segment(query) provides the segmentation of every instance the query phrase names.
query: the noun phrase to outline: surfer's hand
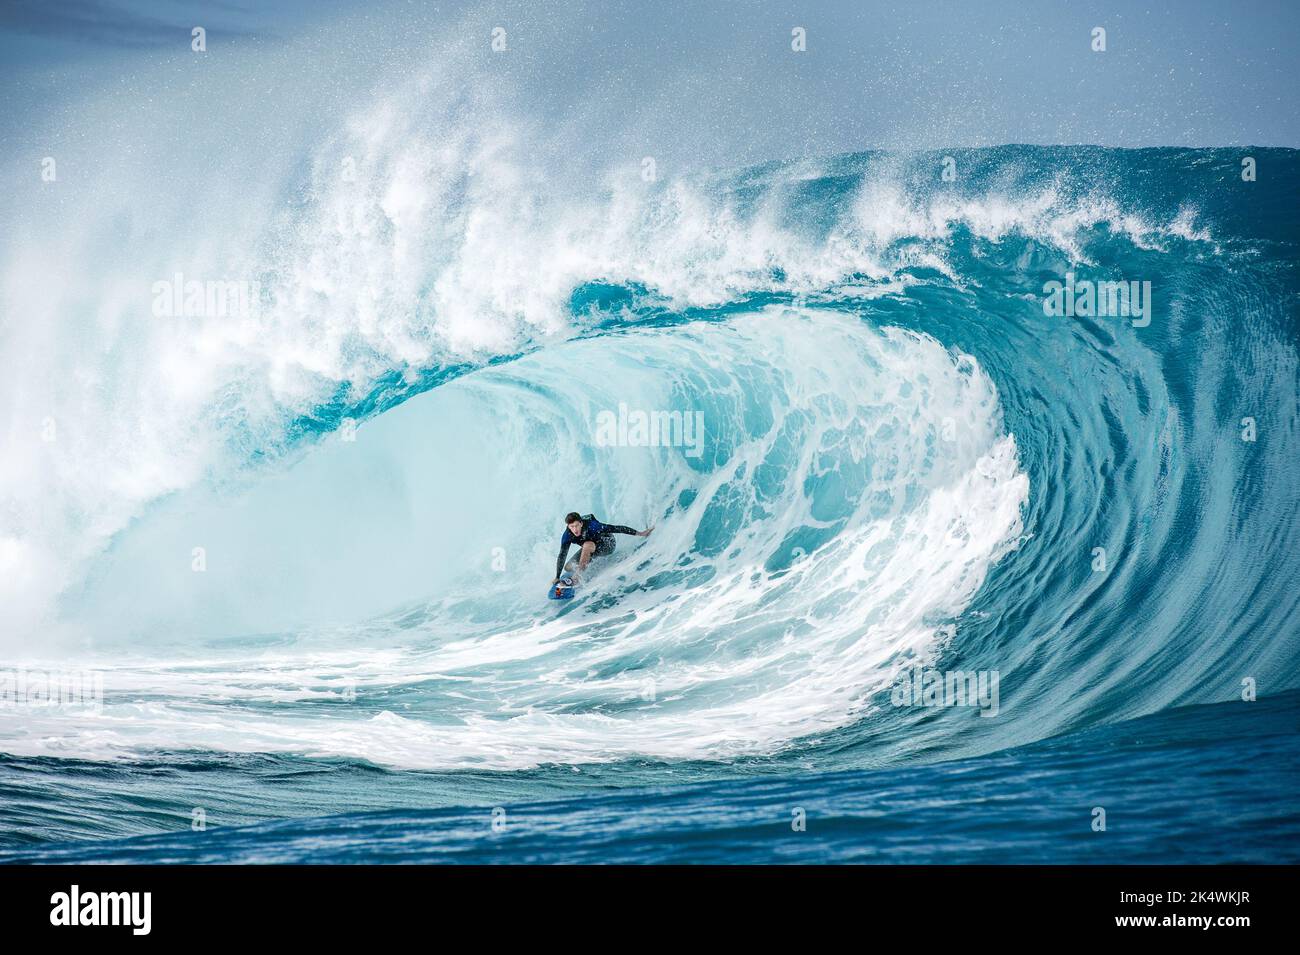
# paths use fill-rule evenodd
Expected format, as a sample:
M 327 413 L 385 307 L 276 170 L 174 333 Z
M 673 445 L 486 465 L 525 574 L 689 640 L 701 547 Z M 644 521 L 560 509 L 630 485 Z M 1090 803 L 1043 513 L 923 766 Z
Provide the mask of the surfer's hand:
M 559 583 L 561 579 L 560 577 L 557 577 L 552 580 L 552 585 Z
M 654 529 L 654 526 L 652 526 L 641 532 L 639 532 L 637 536 L 642 537 L 647 537 L 651 534 Z

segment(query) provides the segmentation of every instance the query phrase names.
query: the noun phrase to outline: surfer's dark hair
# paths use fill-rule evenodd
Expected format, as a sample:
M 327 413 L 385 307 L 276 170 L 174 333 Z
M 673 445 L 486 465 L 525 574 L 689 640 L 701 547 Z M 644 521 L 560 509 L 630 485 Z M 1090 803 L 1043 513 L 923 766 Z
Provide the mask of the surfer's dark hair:
M 581 516 L 576 512 L 570 512 L 565 518 L 565 524 L 567 524 L 582 520 Z

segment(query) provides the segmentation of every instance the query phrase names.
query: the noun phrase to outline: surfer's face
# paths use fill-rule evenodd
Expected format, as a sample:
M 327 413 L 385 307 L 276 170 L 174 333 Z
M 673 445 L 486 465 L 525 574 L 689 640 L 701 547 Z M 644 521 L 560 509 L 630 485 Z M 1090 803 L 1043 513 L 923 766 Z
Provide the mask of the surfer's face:
M 581 534 L 583 526 L 581 521 L 575 521 L 567 524 L 566 526 L 571 533 L 576 536 Z

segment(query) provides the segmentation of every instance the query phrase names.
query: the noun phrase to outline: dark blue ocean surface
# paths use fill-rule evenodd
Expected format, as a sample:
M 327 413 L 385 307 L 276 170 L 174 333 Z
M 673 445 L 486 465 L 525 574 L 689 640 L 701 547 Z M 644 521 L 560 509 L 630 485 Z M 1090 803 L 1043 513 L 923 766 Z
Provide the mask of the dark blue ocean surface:
M 1300 775 L 1300 693 L 1271 699 L 1187 707 L 973 759 L 895 770 L 793 775 L 672 787 L 657 787 L 491 807 L 353 813 L 115 840 L 34 847 L 0 854 L 0 862 L 187 863 L 751 863 L 1267 863 L 1300 863 L 1300 815 L 1294 803 Z

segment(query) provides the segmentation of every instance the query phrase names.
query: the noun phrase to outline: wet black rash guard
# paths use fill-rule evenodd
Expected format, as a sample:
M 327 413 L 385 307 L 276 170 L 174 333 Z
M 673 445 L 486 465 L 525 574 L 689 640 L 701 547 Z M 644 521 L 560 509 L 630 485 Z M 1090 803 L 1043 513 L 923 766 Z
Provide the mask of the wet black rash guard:
M 566 528 L 562 538 L 556 569 L 556 578 L 562 575 L 564 562 L 571 545 L 577 544 L 580 549 L 587 542 L 596 542 L 596 554 L 609 554 L 614 548 L 613 534 L 638 535 L 637 531 L 628 526 L 609 524 L 603 524 L 595 519 L 593 514 L 582 517 L 583 525 L 581 534 L 575 536 Z

